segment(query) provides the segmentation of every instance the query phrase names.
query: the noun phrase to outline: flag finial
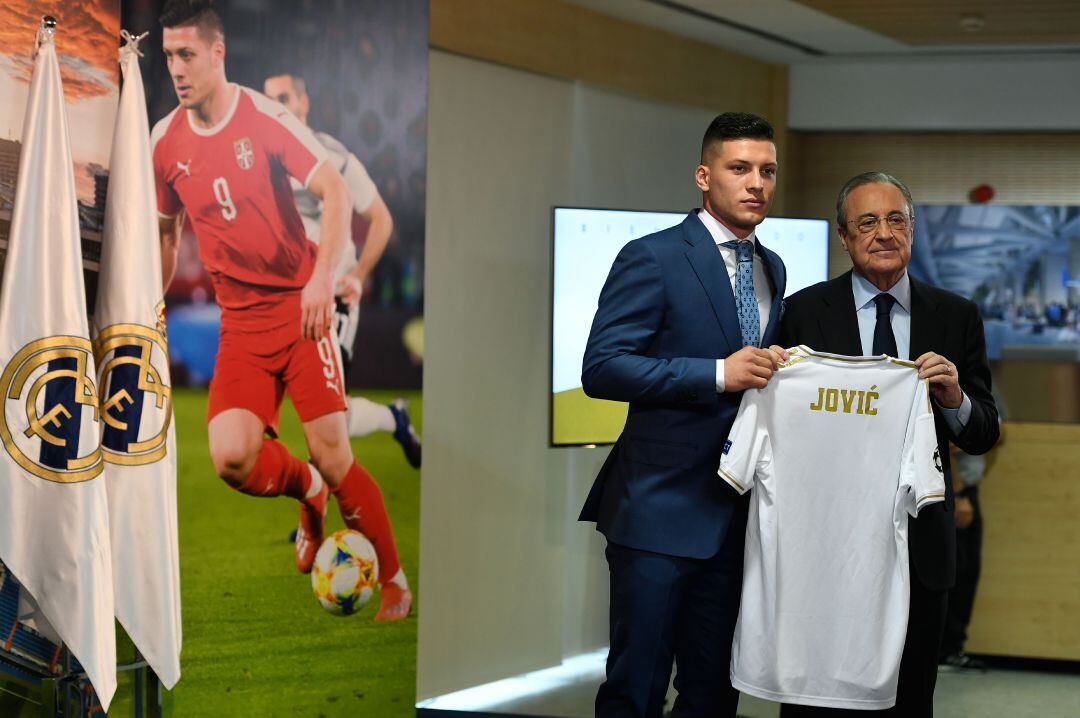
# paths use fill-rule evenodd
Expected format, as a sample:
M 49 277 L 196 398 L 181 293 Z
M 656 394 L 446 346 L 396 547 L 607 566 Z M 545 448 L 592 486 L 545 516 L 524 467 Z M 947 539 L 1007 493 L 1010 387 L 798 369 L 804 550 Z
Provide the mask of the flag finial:
M 125 29 L 121 29 L 121 37 L 124 43 L 120 50 L 121 57 L 128 53 L 133 52 L 143 58 L 143 54 L 139 47 L 140 42 L 149 34 L 145 32 L 136 36 L 132 34 Z
M 40 49 L 44 44 L 52 44 L 54 39 L 57 22 L 54 16 L 46 15 L 42 17 L 35 41 L 35 57 Z

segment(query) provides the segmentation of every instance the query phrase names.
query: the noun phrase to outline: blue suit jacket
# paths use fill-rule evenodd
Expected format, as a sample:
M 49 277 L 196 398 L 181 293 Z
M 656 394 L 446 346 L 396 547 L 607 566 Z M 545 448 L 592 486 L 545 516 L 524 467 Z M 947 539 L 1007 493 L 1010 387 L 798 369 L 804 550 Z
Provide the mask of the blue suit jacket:
M 584 357 L 582 379 L 584 391 L 591 397 L 630 403 L 626 424 L 594 484 L 579 519 L 593 521 L 609 541 L 637 549 L 690 558 L 709 558 L 718 551 L 735 516 L 740 529 L 747 502 L 716 476 L 722 449 L 743 394 L 716 392 L 716 362 L 743 347 L 734 296 L 721 253 L 701 220 L 692 212 L 679 225 L 630 242 L 619 252 L 602 291 Z M 771 345 L 778 330 L 787 275 L 780 257 L 757 242 L 757 254 L 762 260 L 773 291 L 772 307 L 761 345 Z

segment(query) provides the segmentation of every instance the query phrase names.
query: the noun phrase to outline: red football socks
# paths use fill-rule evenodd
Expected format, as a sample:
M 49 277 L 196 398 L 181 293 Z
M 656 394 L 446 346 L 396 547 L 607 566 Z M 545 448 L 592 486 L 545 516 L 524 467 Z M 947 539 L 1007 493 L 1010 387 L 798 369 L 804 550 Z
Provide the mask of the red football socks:
M 332 490 L 337 499 L 342 516 L 347 526 L 364 534 L 372 543 L 378 557 L 379 582 L 384 585 L 398 573 L 400 565 L 391 525 L 386 509 L 382 493 L 375 481 L 355 460 L 348 472 L 338 487 Z
M 249 475 L 237 490 L 248 495 L 270 497 L 283 495 L 300 500 L 304 499 L 311 480 L 311 475 L 306 463 L 291 455 L 286 447 L 278 440 L 264 439 L 254 467 Z

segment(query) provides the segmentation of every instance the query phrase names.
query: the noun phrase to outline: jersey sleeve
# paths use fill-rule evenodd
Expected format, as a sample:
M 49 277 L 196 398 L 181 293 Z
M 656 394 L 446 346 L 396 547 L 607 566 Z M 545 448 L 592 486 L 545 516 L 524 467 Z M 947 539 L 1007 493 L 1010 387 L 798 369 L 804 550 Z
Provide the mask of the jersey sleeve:
M 759 462 L 767 459 L 768 447 L 768 435 L 761 414 L 764 392 L 760 390 L 748 390 L 744 394 L 732 428 L 723 446 L 718 475 L 740 494 L 744 494 L 752 488 Z
M 934 417 L 930 404 L 928 382 L 922 379 L 918 384 L 909 418 L 902 458 L 900 482 L 900 489 L 904 492 L 903 507 L 912 516 L 917 516 L 922 507 L 945 500 L 945 492 L 943 466 L 937 442 Z
M 318 141 L 311 130 L 285 109 L 281 108 L 272 118 L 271 138 L 269 143 L 271 152 L 275 155 L 288 174 L 300 182 L 306 190 L 318 166 L 329 157 L 326 150 Z
M 342 175 L 350 192 L 354 211 L 358 214 L 362 214 L 367 211 L 378 194 L 376 187 L 365 167 L 354 154 L 348 152 L 342 171 Z
M 166 219 L 177 215 L 183 207 L 179 197 L 167 179 L 166 174 L 167 165 L 164 151 L 159 143 L 154 148 L 152 161 L 154 170 L 157 204 L 159 217 Z

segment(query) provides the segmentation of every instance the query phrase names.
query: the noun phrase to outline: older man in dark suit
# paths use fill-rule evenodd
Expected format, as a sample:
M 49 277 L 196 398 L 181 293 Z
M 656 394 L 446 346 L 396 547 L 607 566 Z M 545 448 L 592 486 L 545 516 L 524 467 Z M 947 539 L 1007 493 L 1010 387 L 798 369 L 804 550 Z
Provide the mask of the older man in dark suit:
M 899 179 L 880 172 L 868 172 L 850 179 L 838 195 L 837 218 L 839 237 L 852 260 L 853 271 L 805 289 L 788 298 L 779 338 L 784 347 L 804 344 L 816 350 L 847 355 L 887 355 L 914 360 L 921 377 L 929 380 L 940 456 L 945 473 L 946 501 L 923 509 L 917 518 L 909 520 L 909 547 L 911 595 L 907 635 L 900 668 L 897 703 L 887 714 L 909 718 L 932 715 L 938 656 L 947 607 L 947 593 L 955 578 L 954 497 L 950 477 L 948 441 L 970 454 L 982 454 L 992 448 L 999 435 L 997 410 L 990 392 L 990 375 L 982 323 L 977 306 L 961 297 L 911 278 L 907 271 L 913 238 L 913 204 L 909 190 Z M 785 705 L 780 714 L 785 718 L 807 715 L 818 716 L 842 711 Z

